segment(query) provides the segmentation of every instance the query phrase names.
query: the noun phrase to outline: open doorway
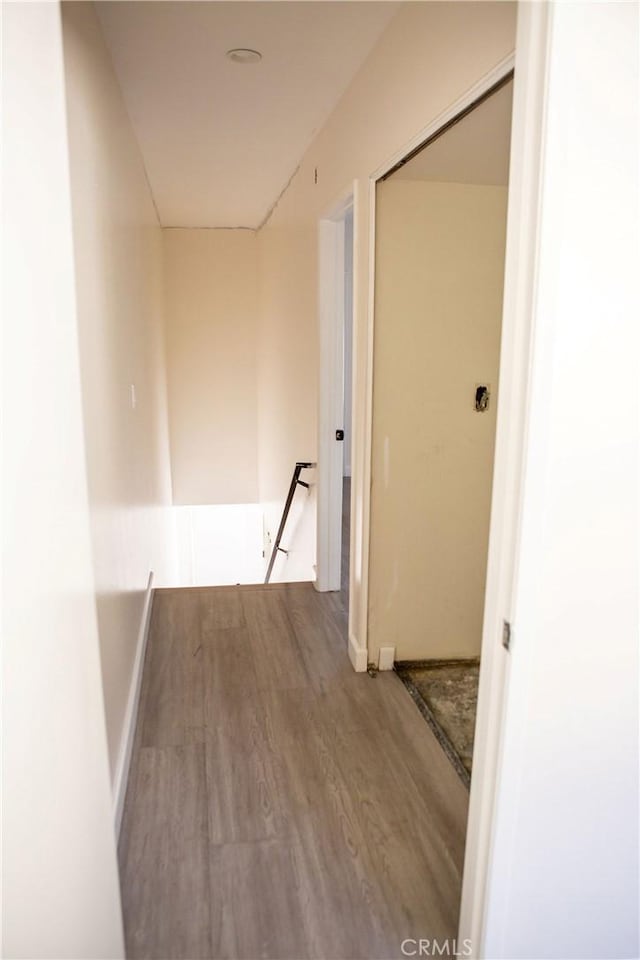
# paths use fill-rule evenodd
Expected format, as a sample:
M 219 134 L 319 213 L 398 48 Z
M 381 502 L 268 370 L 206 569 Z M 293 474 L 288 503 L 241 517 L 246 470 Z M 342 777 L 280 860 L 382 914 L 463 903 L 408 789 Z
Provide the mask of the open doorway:
M 344 608 L 348 612 L 350 561 L 350 540 L 352 449 L 352 404 L 353 382 L 353 208 L 349 208 L 345 216 L 344 225 L 345 242 L 344 247 L 344 303 L 343 344 L 343 427 L 344 431 L 343 452 L 343 482 L 341 512 L 341 592 Z
M 317 575 L 316 586 L 319 591 L 339 591 L 344 614 L 348 615 L 349 605 L 351 486 L 352 452 L 353 334 L 354 195 L 349 194 L 329 215 L 320 221 L 319 248 L 320 287 L 319 291 L 320 363 L 318 491 Z
M 377 183 L 370 566 L 369 571 L 369 659 L 382 667 L 394 666 L 463 782 L 470 785 L 481 649 L 494 458 L 504 276 L 513 79 L 508 75 L 391 169 Z

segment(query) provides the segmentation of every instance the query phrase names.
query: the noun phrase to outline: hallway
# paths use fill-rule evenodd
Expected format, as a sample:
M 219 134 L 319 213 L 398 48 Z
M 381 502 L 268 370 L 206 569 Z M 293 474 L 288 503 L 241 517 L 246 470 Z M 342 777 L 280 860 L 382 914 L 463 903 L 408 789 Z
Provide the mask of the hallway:
M 158 958 L 319 958 L 400 957 L 403 939 L 456 937 L 467 806 L 467 793 L 398 677 L 389 672 L 374 679 L 353 672 L 346 653 L 346 618 L 340 594 L 321 594 L 306 584 L 163 590 L 155 592 L 135 745 L 120 844 L 120 863 L 128 956 Z

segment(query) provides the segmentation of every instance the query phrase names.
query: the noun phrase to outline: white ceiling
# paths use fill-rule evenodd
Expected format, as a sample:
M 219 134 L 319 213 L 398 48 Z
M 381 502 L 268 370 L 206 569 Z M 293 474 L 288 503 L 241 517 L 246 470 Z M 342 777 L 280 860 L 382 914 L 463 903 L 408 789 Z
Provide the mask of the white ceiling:
M 196 2 L 125 2 L 98 2 L 98 12 L 144 161 L 162 225 L 196 227 L 259 227 L 287 183 L 314 137 L 399 6 L 393 2 Z M 260 64 L 238 65 L 225 58 L 225 51 L 238 46 L 260 50 L 264 57 Z
M 393 179 L 451 182 L 485 185 L 508 185 L 513 82 L 511 81 L 499 90 L 393 174 Z

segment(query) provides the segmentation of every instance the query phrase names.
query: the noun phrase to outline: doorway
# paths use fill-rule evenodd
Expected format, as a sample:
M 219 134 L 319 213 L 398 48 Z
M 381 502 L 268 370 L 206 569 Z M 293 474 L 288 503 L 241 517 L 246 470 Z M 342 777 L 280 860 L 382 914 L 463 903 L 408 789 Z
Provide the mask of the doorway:
M 353 207 L 346 212 L 344 223 L 344 305 L 343 342 L 343 425 L 344 434 L 342 463 L 343 467 L 342 501 L 340 510 L 341 522 L 341 586 L 340 591 L 345 609 L 348 613 L 350 558 L 352 442 L 353 346 Z
M 345 616 L 349 609 L 351 481 L 353 438 L 352 420 L 353 366 L 353 279 L 354 257 L 354 194 L 350 191 L 319 224 L 319 278 L 320 376 L 319 405 L 317 570 L 316 587 L 320 592 L 338 591 Z
M 470 786 L 481 650 L 495 441 L 505 257 L 513 79 L 510 73 L 391 169 L 377 182 L 371 512 L 369 571 L 369 658 L 383 669 L 392 663 L 462 780 Z

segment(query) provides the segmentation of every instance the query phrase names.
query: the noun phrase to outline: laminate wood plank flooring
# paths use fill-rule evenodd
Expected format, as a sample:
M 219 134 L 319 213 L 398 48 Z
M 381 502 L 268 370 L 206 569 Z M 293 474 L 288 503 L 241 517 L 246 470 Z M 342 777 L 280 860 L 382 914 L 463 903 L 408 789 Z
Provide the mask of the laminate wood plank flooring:
M 175 589 L 155 591 L 133 758 L 119 848 L 127 950 L 129 958 L 229 958 L 233 960 L 400 958 L 403 939 L 456 938 L 468 794 L 398 677 L 391 672 L 371 677 L 354 673 L 347 658 L 345 601 L 341 594 L 319 595 L 310 583 L 267 586 Z
M 203 958 L 210 957 L 210 886 L 205 764 L 203 744 L 175 747 L 140 748 L 131 774 L 125 847 L 126 851 L 122 880 L 128 956 Z

